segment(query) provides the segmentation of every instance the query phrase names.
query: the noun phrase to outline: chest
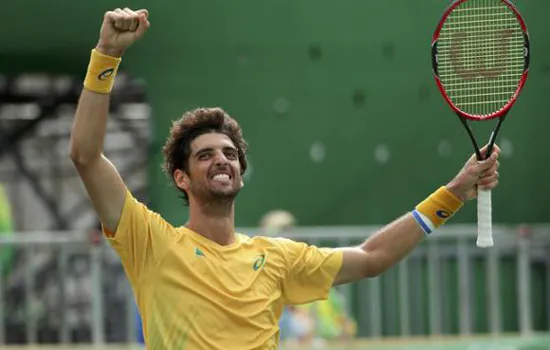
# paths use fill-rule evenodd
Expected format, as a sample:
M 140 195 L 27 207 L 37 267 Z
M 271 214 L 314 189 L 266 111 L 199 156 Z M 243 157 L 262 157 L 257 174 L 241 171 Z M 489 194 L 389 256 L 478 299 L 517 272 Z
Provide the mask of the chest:
M 158 267 L 156 275 L 149 281 L 146 305 L 151 305 L 150 310 L 161 318 L 166 328 L 175 327 L 185 330 L 186 334 L 199 336 L 203 331 L 210 340 L 214 339 L 221 343 L 235 339 L 251 341 L 258 341 L 258 334 L 266 341 L 272 337 L 283 308 L 282 288 L 284 284 L 285 270 L 281 255 L 267 248 L 257 247 L 235 250 L 230 252 L 213 250 L 203 246 L 186 244 L 170 251 Z
M 272 299 L 280 296 L 285 274 L 280 256 L 269 249 L 260 247 L 251 247 L 229 251 L 221 251 L 198 245 L 188 244 L 170 252 L 162 264 L 159 282 L 167 284 L 179 289 L 211 298 L 224 298 L 226 302 L 233 297 L 250 301 Z

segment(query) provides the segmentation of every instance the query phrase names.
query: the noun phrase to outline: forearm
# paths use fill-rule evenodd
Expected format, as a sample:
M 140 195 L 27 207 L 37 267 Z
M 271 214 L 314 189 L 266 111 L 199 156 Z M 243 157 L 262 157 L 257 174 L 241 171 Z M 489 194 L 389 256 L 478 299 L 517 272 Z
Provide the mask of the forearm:
M 110 91 L 92 91 L 89 85 L 96 84 L 98 72 L 105 71 L 105 63 L 109 68 L 114 64 L 112 56 L 92 56 L 87 79 L 79 100 L 77 108 L 71 136 L 71 157 L 75 163 L 81 164 L 85 164 L 98 158 L 102 154 L 108 114 L 109 115 Z M 111 53 L 96 48 L 98 53 L 107 55 Z M 100 85 L 99 88 L 106 88 Z M 101 61 L 106 59 L 106 63 Z M 103 84 L 99 78 L 100 84 Z
M 375 262 L 375 273 L 381 273 L 398 262 L 407 255 L 423 238 L 428 233 L 440 226 L 456 212 L 463 204 L 459 194 L 455 194 L 456 190 L 452 184 L 439 189 L 418 205 L 413 212 L 408 213 L 386 226 L 379 232 L 370 238 L 361 245 L 361 249 L 371 257 L 370 260 Z
M 415 210 L 400 217 L 384 227 L 357 247 L 340 248 L 343 252 L 343 263 L 334 284 L 348 283 L 367 277 L 377 276 L 393 266 L 410 253 L 415 246 L 423 239 L 426 234 L 430 234 L 433 230 L 439 227 L 457 211 L 463 204 L 461 198 L 465 198 L 452 186 L 442 187 L 416 206 Z
M 369 275 L 377 275 L 385 271 L 409 254 L 418 243 L 422 241 L 425 236 L 424 232 L 410 212 L 387 225 L 375 234 L 366 240 L 360 247 L 360 248 L 371 256 L 372 266 L 369 266 Z
M 93 92 L 83 88 L 77 108 L 71 136 L 71 158 L 77 163 L 84 164 L 101 156 L 103 149 L 104 138 L 106 130 L 106 125 L 109 108 L 109 95 Z

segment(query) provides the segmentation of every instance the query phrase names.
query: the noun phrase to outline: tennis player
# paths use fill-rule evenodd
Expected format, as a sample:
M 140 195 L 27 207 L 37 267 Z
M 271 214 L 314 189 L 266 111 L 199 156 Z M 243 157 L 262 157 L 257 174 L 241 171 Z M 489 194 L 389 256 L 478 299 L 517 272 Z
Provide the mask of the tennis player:
M 119 255 L 134 292 L 143 321 L 144 333 L 148 349 L 222 350 L 277 349 L 279 336 L 278 321 L 285 304 L 297 304 L 326 299 L 332 286 L 379 275 L 405 257 L 420 241 L 443 224 L 469 200 L 475 198 L 477 188 L 494 189 L 498 182 L 498 147 L 488 160 L 478 163 L 473 156 L 449 183 L 438 188 L 409 212 L 390 223 L 359 246 L 334 249 L 317 247 L 280 238 L 250 237 L 234 232 L 234 201 L 243 186 L 242 176 L 247 168 L 247 146 L 238 123 L 220 108 L 202 108 L 190 111 L 174 122 L 164 148 L 164 168 L 189 207 L 189 221 L 181 227 L 175 227 L 133 197 L 115 168 L 102 153 L 110 95 L 123 52 L 149 29 L 148 11 L 125 8 L 106 12 L 97 45 L 92 51 L 84 86 L 78 105 L 71 138 L 71 157 L 102 224 L 105 237 Z

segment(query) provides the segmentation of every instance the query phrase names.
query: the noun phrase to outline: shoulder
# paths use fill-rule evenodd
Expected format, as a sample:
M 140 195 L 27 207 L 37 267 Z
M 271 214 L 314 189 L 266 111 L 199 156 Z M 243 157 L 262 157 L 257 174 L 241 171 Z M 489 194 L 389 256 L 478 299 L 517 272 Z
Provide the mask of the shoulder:
M 262 236 L 256 236 L 238 235 L 241 243 L 240 246 L 243 252 L 254 252 L 254 254 L 264 256 L 266 262 L 265 266 L 266 271 L 276 272 L 279 276 L 285 276 L 289 269 L 291 259 L 289 259 L 288 248 L 285 247 L 285 242 L 290 241 L 288 240 L 279 238 Z
M 121 218 L 121 225 L 126 228 L 135 231 L 143 230 L 150 231 L 171 237 L 179 236 L 179 233 L 175 226 L 169 222 L 158 212 L 153 210 L 146 204 L 135 197 L 133 195 L 128 189 L 127 192 L 125 202 Z
M 255 236 L 250 236 L 238 233 L 239 240 L 241 243 L 254 245 L 254 246 L 266 248 L 280 249 L 284 250 L 288 249 L 288 246 L 301 245 L 305 245 L 304 243 L 300 243 L 287 238 L 279 237 Z
M 254 236 L 250 237 L 245 235 L 245 241 L 241 241 L 243 244 L 251 246 L 256 250 L 263 250 L 274 256 L 274 255 L 279 256 L 286 262 L 293 261 L 295 257 L 301 255 L 308 249 L 308 245 L 302 242 L 298 242 L 288 238 L 278 237 Z
M 286 238 L 277 237 L 257 236 L 250 236 L 241 234 L 237 234 L 242 246 L 247 246 L 255 250 L 262 250 L 271 254 L 276 255 L 286 256 L 290 250 L 295 250 L 297 245 L 301 244 Z

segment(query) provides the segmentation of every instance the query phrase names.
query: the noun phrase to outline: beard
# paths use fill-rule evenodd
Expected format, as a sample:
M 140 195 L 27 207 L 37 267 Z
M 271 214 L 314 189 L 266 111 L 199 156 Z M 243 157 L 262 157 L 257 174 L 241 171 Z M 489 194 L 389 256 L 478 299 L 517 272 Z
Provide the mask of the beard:
M 232 204 L 241 190 L 241 186 L 236 183 L 233 183 L 229 186 L 222 186 L 210 184 L 201 184 L 197 186 L 193 186 L 189 189 L 193 196 L 201 202 L 205 204 L 216 206 L 227 204 Z M 240 179 L 238 179 L 238 180 L 240 184 Z
M 210 188 L 208 192 L 208 198 L 213 201 L 234 201 L 240 191 L 240 188 L 231 186 L 233 187 L 225 189 Z

